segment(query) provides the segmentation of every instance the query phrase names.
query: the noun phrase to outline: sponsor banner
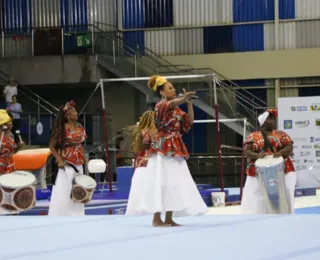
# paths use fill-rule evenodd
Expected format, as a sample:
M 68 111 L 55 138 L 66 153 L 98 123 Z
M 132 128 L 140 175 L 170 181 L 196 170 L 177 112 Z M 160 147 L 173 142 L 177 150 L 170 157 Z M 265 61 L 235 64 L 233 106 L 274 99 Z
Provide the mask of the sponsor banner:
M 278 116 L 279 114 L 278 123 L 279 129 L 287 133 L 294 141 L 294 145 L 293 162 L 297 170 L 302 170 L 309 169 L 309 167 L 320 168 L 320 97 L 295 97 L 291 98 L 278 98 Z

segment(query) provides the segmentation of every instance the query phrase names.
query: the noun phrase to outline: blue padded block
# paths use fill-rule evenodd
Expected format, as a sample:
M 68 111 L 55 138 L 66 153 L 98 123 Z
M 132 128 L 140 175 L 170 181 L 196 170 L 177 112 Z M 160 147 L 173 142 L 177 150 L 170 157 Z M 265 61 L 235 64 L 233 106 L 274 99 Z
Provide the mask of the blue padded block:
M 132 178 L 134 173 L 134 169 L 135 168 L 126 166 L 124 167 L 118 167 L 117 170 L 117 186 L 118 190 L 123 192 L 126 191 L 130 191 L 131 183 Z
M 212 187 L 212 185 L 210 184 L 197 184 L 197 187 L 199 191 L 207 189 L 211 189 Z
M 51 196 L 51 192 L 52 186 L 50 190 L 48 186 L 48 189 L 37 189 L 36 192 L 36 199 L 39 200 L 48 200 Z
M 315 196 L 316 194 L 316 189 L 314 188 L 296 188 L 295 191 L 295 197 L 310 196 Z

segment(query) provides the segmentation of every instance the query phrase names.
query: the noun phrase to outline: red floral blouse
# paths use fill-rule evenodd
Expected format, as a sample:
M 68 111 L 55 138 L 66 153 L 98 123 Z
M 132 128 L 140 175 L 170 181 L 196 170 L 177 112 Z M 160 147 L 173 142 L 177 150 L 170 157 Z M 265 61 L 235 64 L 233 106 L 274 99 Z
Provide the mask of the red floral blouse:
M 156 104 L 154 117 L 155 121 L 158 131 L 157 135 L 153 141 L 150 149 L 151 154 L 161 154 L 164 156 L 176 156 L 183 157 L 187 159 L 189 156 L 187 149 L 182 139 L 182 135 L 189 132 L 191 127 L 188 119 L 188 115 L 184 112 L 178 107 L 173 108 L 169 108 L 170 102 L 166 101 L 161 101 Z
M 290 144 L 293 144 L 293 140 L 284 132 L 276 130 L 274 130 L 268 137 L 268 139 L 270 143 L 274 149 L 274 152 L 278 152 L 286 146 Z M 246 143 L 251 143 L 252 145 L 252 151 L 256 153 L 261 153 L 263 149 L 264 145 L 264 140 L 261 131 L 257 131 L 250 134 L 247 139 Z M 295 170 L 294 165 L 289 157 L 288 157 L 284 159 L 285 165 L 285 174 L 296 171 Z M 255 160 L 250 160 L 250 162 L 247 167 L 246 173 L 250 176 L 256 176 Z M 267 154 L 272 154 L 272 152 L 268 149 L 267 151 L 263 151 Z
M 146 130 L 146 131 L 142 133 L 143 140 L 142 138 L 142 140 L 143 146 L 136 158 L 135 164 L 135 168 L 142 167 L 146 167 L 148 160 L 150 157 L 150 146 L 152 142 L 152 135 L 150 130 Z
M 15 152 L 17 148 L 17 146 L 14 140 L 14 138 L 13 134 L 9 133 L 9 134 L 4 135 L 0 149 L 0 174 L 4 174 L 11 173 L 15 171 L 15 164 L 12 158 L 12 156 Z
M 67 162 L 77 166 L 83 165 L 84 163 L 84 151 L 82 145 L 82 144 L 87 137 L 85 130 L 81 125 L 77 123 L 76 126 L 76 131 L 73 131 L 68 124 L 65 124 L 66 144 L 64 148 L 61 153 L 62 156 L 66 161 Z

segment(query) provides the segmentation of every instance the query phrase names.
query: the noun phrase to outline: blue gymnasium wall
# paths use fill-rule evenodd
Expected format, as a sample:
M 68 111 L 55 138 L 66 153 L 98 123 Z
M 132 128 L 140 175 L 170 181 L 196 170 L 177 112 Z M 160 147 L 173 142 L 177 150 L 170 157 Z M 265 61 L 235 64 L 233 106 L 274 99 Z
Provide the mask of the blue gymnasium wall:
M 265 80 L 263 79 L 257 79 L 255 80 L 242 80 L 234 81 L 235 83 L 241 87 L 248 87 L 265 86 Z M 247 91 L 253 95 L 253 96 L 258 98 L 266 103 L 267 103 L 267 89 L 259 88 L 261 89 L 247 89 Z M 241 113 L 243 110 L 243 109 L 240 105 L 239 107 L 239 103 L 242 100 L 237 97 L 237 105 L 236 110 Z M 258 102 L 257 99 L 256 99 L 252 97 L 252 98 L 257 105 L 261 104 L 261 106 L 262 106 L 261 102 Z M 251 99 L 251 95 L 249 94 L 248 94 L 245 96 Z M 243 91 L 237 91 L 238 93 L 245 94 Z
M 33 20 L 36 19 L 45 20 L 44 16 L 48 15 L 47 10 L 52 10 L 50 16 L 53 17 L 55 16 L 60 17 L 59 26 L 64 27 L 66 31 L 72 30 L 75 31 L 88 31 L 88 3 L 95 0 L 60 0 L 57 4 L 60 6 L 54 11 L 51 7 L 47 6 L 47 1 L 41 0 L 34 1 L 32 0 L 0 0 L 1 14 L 1 29 L 8 33 L 23 33 L 29 31 L 33 26 Z M 41 9 L 42 12 L 35 13 L 36 6 Z M 73 25 L 73 29 L 69 28 Z
M 194 124 L 189 134 L 183 136 L 183 140 L 185 143 L 189 152 L 198 153 L 206 153 L 207 151 L 207 124 Z M 194 106 L 194 114 L 195 120 L 200 120 L 207 119 L 207 114 L 203 111 L 197 107 Z M 184 104 L 179 107 L 184 111 L 187 112 L 187 108 L 186 104 Z M 192 145 L 192 136 L 193 135 L 194 142 Z
M 30 26 L 32 24 L 28 24 L 28 18 L 31 15 L 27 7 L 27 1 L 25 0 L 1 0 L 1 13 L 2 11 L 1 18 L 2 16 L 1 27 L 7 32 L 13 33 L 20 32 L 26 32 Z M 31 1 L 32 0 L 28 0 L 30 5 Z
M 304 95 L 304 97 L 313 96 L 320 96 L 320 87 L 300 87 L 299 90 L 299 97 L 303 97 Z
M 145 45 L 144 33 L 143 29 L 148 28 L 168 28 L 175 26 L 174 21 L 180 18 L 174 16 L 174 10 L 182 0 L 122 0 L 123 8 L 122 18 L 124 29 L 142 29 L 141 31 L 125 32 L 124 37 L 129 46 L 134 46 L 139 45 L 142 51 Z M 243 52 L 250 51 L 264 51 L 264 24 L 257 24 L 255 25 L 243 25 L 208 27 L 203 27 L 203 44 L 202 48 L 205 53 Z M 21 33 L 26 31 L 33 26 L 32 21 L 39 19 L 43 19 L 45 12 L 35 14 L 36 6 L 46 10 L 47 1 L 43 0 L 0 0 L 1 8 L 1 26 L 6 32 Z M 274 0 L 227 0 L 231 3 L 226 7 L 231 9 L 220 11 L 233 14 L 230 22 L 239 23 L 261 21 L 268 21 L 274 19 Z M 47 7 L 53 12 L 57 12 L 54 16 L 60 17 L 59 26 L 64 27 L 67 32 L 71 25 L 77 31 L 84 31 L 88 30 L 89 16 L 88 10 L 98 3 L 97 0 L 58 0 L 59 8 L 54 9 Z M 293 19 L 296 17 L 295 0 L 280 0 L 279 13 L 281 19 Z M 190 4 L 189 0 L 183 2 L 187 7 L 187 11 L 191 16 L 200 6 L 196 3 Z M 220 6 L 214 3 L 222 0 L 212 0 L 213 6 Z M 204 24 L 209 25 L 208 22 L 204 21 Z M 182 15 L 180 11 L 177 16 Z M 111 11 L 106 9 L 106 13 Z M 118 15 L 114 13 L 115 18 Z
M 88 30 L 88 0 L 60 0 L 60 11 L 61 23 L 61 27 L 64 27 L 66 31 L 73 31 L 75 30 L 80 31 L 84 31 Z
M 257 24 L 226 26 L 221 26 L 203 27 L 203 50 L 205 54 L 214 53 L 242 52 L 255 51 L 264 51 L 264 23 Z M 163 28 L 169 28 L 174 26 L 174 18 L 178 18 L 174 17 L 173 10 L 175 4 L 178 5 L 178 0 L 123 0 L 123 29 Z M 233 23 L 238 23 L 262 21 L 269 21 L 274 19 L 274 0 L 232 0 L 231 10 Z M 295 19 L 295 0 L 280 0 L 279 13 L 280 19 Z M 141 38 L 144 31 L 130 32 L 130 37 L 128 37 L 128 45 L 132 46 L 143 42 Z M 193 13 L 195 6 L 186 1 L 185 4 L 190 6 L 189 13 Z M 136 38 L 131 34 L 140 34 Z M 123 34 L 129 34 L 128 31 Z

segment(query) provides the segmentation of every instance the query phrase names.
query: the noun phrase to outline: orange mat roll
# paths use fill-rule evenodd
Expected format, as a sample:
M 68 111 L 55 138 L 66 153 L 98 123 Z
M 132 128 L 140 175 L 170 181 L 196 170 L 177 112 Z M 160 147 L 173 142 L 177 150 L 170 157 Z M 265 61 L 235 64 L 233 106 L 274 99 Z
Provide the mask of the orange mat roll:
M 49 148 L 42 148 L 38 149 L 34 149 L 22 150 L 13 155 L 13 161 L 15 162 L 17 171 L 18 170 L 36 170 L 40 169 L 46 165 L 48 159 L 51 154 L 51 152 Z

